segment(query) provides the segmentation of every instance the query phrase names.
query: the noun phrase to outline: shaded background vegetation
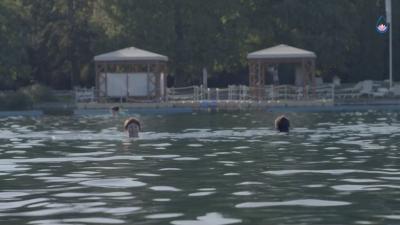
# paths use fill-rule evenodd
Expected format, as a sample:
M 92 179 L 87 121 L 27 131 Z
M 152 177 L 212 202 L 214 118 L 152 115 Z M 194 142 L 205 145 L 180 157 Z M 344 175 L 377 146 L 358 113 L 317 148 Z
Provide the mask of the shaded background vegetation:
M 328 80 L 336 74 L 345 81 L 350 82 L 367 79 L 388 79 L 388 35 L 378 34 L 375 30 L 376 19 L 384 13 L 384 0 L 139 0 L 0 0 L 0 90 L 16 89 L 36 82 L 57 89 L 69 89 L 75 86 L 94 86 L 93 56 L 99 54 L 131 46 L 145 49 L 166 55 L 170 58 L 170 74 L 176 86 L 181 86 L 200 83 L 202 67 L 207 67 L 211 75 L 210 84 L 216 86 L 223 86 L 247 82 L 247 53 L 253 51 L 283 43 L 314 51 L 318 55 L 317 66 L 317 74 Z M 394 79 L 398 80 L 400 53 L 400 13 L 395 9 L 400 9 L 400 1 L 393 1 L 393 13 Z

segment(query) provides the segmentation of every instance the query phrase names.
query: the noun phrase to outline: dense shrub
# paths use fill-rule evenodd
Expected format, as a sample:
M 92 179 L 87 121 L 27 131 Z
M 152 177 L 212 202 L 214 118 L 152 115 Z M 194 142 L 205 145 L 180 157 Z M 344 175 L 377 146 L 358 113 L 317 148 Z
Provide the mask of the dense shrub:
M 10 91 L 0 92 L 0 110 L 18 110 L 31 109 L 34 104 L 46 102 L 53 101 L 55 98 L 51 89 L 45 86 L 36 84 L 22 88 L 17 91 Z
M 31 108 L 33 104 L 32 100 L 29 96 L 24 93 L 20 91 L 15 91 L 17 92 L 11 92 L 1 93 L 0 96 L 0 109 L 3 110 L 18 110 L 29 109 Z
M 38 84 L 33 84 L 35 85 L 28 86 L 20 89 L 19 91 L 29 96 L 31 99 L 33 103 L 38 103 L 54 101 L 55 98 L 51 89 L 46 86 Z

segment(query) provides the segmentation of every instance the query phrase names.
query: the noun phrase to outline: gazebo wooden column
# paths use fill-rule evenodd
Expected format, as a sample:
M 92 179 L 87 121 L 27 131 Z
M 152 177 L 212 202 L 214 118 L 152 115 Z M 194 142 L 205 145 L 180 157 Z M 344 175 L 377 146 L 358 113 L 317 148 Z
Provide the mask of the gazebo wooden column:
M 161 63 L 160 66 L 160 79 L 162 74 L 163 76 L 163 83 L 159 85 L 163 85 L 164 86 L 163 91 L 163 93 L 161 93 L 161 97 L 165 100 L 165 98 L 167 94 L 167 72 L 168 74 L 167 68 L 167 64 L 165 63 Z
M 256 80 L 256 76 L 255 63 L 251 61 L 249 63 L 249 86 L 251 87 L 255 87 L 257 82 Z
M 104 86 L 106 91 L 107 86 L 107 82 L 106 75 L 108 70 L 107 69 L 107 64 L 105 63 L 96 62 L 95 65 L 95 70 L 96 76 L 95 81 L 97 90 L 96 93 L 96 97 L 99 99 L 101 99 L 106 96 L 106 92 L 102 91 L 100 87 Z
M 315 94 L 316 83 L 315 80 L 315 60 L 313 59 L 305 59 L 303 60 L 302 61 L 302 65 L 304 77 L 304 87 L 312 88 L 311 89 L 312 93 Z M 305 89 L 304 90 L 305 92 Z
M 252 97 L 258 100 L 262 99 L 264 95 L 265 79 L 265 74 L 267 66 L 260 60 L 254 61 L 253 60 L 249 62 L 249 79 L 250 93 Z
M 311 66 L 310 70 L 311 68 L 310 72 L 312 85 L 313 93 L 314 96 L 316 92 L 316 85 L 317 87 L 315 76 L 315 59 L 311 59 Z

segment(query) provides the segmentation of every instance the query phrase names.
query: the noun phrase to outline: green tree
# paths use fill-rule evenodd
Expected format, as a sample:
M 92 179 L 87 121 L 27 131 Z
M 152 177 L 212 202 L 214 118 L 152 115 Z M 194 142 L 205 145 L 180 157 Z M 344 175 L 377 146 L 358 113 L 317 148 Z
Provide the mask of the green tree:
M 82 74 L 82 72 L 91 72 L 86 68 L 90 65 L 93 55 L 94 40 L 96 36 L 96 26 L 92 24 L 93 10 L 96 1 L 90 0 L 35 0 L 37 1 L 23 0 L 23 7 L 27 12 L 25 20 L 30 26 L 27 49 L 32 69 L 32 76 L 37 81 L 60 89 L 70 88 L 76 85 L 80 85 L 81 77 L 89 76 L 86 74 Z M 86 82 L 90 81 L 87 78 Z
M 283 43 L 311 50 L 317 53 L 317 71 L 324 77 L 340 76 L 346 81 L 353 82 L 366 79 L 386 79 L 388 74 L 387 55 L 388 35 L 375 33 L 375 24 L 378 17 L 384 14 L 384 0 L 199 0 L 1 0 L 0 5 L 0 63 L 1 89 L 13 89 L 35 82 L 42 83 L 58 89 L 71 88 L 76 85 L 85 86 L 93 86 L 94 80 L 93 57 L 98 54 L 130 46 L 141 48 L 167 55 L 170 59 L 169 66 L 170 72 L 175 78 L 175 86 L 181 86 L 200 83 L 202 67 L 207 67 L 214 80 L 223 82 L 215 82 L 224 85 L 239 80 L 243 83 L 248 78 L 246 53 Z M 400 13 L 394 10 L 393 17 L 394 75 L 398 74 L 400 55 L 399 50 L 400 42 Z M 393 9 L 400 8 L 400 1 L 393 1 Z
M 15 89 L 19 86 L 28 84 L 30 81 L 30 67 L 27 61 L 27 55 L 26 55 L 24 38 L 26 27 L 22 20 L 23 12 L 19 12 L 20 6 L 20 1 L 4 0 L 0 2 L 0 41 L 1 45 L 0 52 L 0 89 Z

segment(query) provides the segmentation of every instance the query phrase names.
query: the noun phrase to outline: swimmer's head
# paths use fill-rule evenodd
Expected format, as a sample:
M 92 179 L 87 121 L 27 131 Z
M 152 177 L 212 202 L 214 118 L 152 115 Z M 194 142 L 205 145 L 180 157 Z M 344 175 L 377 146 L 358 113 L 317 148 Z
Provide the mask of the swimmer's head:
M 120 109 L 119 106 L 115 106 L 111 108 L 112 114 L 114 116 L 118 114 Z
M 127 130 L 128 126 L 128 125 L 132 124 L 132 123 L 137 125 L 141 131 L 141 126 L 139 120 L 133 117 L 129 117 L 131 118 L 126 119 L 124 123 L 124 129 Z
M 130 138 L 134 137 L 138 137 L 139 131 L 141 131 L 141 126 L 139 121 L 135 118 L 132 117 L 125 120 L 124 125 L 124 129 L 127 131 Z
M 277 117 L 275 121 L 275 128 L 280 132 L 289 132 L 290 124 L 290 122 L 288 118 L 287 118 L 283 115 L 278 117 Z

